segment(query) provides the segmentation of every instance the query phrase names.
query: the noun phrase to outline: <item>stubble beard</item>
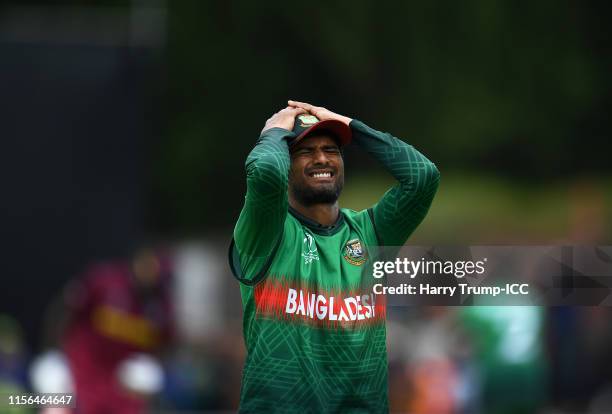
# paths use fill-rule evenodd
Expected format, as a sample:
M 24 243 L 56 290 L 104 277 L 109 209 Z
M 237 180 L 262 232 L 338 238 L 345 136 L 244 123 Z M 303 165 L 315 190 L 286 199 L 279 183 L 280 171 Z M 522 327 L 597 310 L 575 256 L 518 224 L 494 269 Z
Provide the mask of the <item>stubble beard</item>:
M 291 194 L 297 202 L 307 207 L 319 204 L 334 204 L 338 199 L 342 191 L 344 182 L 343 178 L 338 178 L 333 184 L 333 185 L 321 187 L 313 187 L 306 185 L 303 183 L 293 183 L 290 187 Z

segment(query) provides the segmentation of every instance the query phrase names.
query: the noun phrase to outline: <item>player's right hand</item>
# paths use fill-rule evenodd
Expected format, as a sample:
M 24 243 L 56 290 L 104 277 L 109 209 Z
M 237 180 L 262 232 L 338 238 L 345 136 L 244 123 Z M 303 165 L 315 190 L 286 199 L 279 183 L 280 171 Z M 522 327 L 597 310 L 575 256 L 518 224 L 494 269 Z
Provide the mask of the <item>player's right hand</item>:
M 307 112 L 304 108 L 291 107 L 289 106 L 271 116 L 266 122 L 264 128 L 262 129 L 262 133 L 267 130 L 273 128 L 282 128 L 290 131 L 293 130 L 295 118 L 296 116 Z

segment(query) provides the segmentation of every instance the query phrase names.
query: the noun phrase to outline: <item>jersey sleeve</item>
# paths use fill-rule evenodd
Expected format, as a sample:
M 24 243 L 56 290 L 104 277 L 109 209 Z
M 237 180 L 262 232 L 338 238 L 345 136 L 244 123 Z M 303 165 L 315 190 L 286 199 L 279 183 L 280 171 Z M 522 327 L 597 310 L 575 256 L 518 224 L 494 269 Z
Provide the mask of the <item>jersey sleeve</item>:
M 245 165 L 247 181 L 247 191 L 243 207 L 233 233 L 234 238 L 230 251 L 230 265 L 235 276 L 242 282 L 246 284 L 255 284 L 262 278 L 281 240 L 285 220 L 288 208 L 288 200 L 287 191 L 290 160 L 287 139 L 293 137 L 293 132 L 280 128 L 273 128 L 264 132 L 247 158 Z
M 427 213 L 438 187 L 439 179 L 439 172 L 435 165 L 412 146 L 393 136 L 373 129 L 358 120 L 353 120 L 350 124 L 353 135 L 353 141 L 380 162 L 399 183 L 388 190 L 384 195 L 370 210 L 380 245 L 396 246 L 403 245 L 407 239 L 421 222 Z

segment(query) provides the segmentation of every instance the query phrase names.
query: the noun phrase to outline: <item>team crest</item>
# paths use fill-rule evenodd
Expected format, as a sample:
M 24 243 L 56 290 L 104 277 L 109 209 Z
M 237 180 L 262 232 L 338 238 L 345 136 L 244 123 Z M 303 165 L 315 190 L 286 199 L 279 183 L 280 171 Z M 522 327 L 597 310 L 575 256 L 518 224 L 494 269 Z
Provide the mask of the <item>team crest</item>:
M 344 250 L 344 258 L 351 264 L 358 266 L 360 266 L 364 264 L 367 258 L 367 255 L 363 246 L 359 239 L 352 239 L 346 243 Z

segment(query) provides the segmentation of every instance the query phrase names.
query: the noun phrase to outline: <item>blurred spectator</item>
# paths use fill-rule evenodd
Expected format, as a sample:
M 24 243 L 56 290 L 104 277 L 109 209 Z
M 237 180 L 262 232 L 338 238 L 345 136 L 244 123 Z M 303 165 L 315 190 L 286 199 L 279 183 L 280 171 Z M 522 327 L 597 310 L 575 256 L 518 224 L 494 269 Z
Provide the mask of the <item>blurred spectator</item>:
M 400 412 L 409 412 L 415 414 L 448 414 L 460 412 L 461 408 L 468 404 L 467 398 L 458 393 L 463 384 L 459 365 L 457 363 L 457 353 L 461 350 L 458 342 L 459 338 L 454 315 L 454 308 L 446 307 L 425 307 L 409 312 L 414 316 L 409 320 L 399 320 L 401 313 L 392 309 L 391 314 L 395 316 L 395 321 L 388 325 L 388 338 L 391 351 L 389 355 L 390 377 L 390 401 L 392 410 Z
M 147 397 L 162 388 L 161 379 L 162 375 L 160 365 L 151 356 L 156 355 L 168 344 L 173 335 L 173 323 L 169 284 L 169 268 L 152 249 L 143 249 L 136 252 L 131 263 L 113 262 L 92 266 L 83 277 L 72 283 L 67 290 L 65 300 L 70 313 L 63 340 L 63 346 L 71 368 L 77 396 L 77 412 L 88 414 L 108 413 L 127 414 L 144 412 L 147 406 Z
M 235 280 L 229 275 L 224 261 L 226 249 L 224 243 L 220 249 L 214 242 L 200 242 L 192 240 L 173 247 L 173 276 L 176 328 L 177 336 L 180 342 L 165 360 L 166 374 L 166 381 L 162 400 L 163 406 L 179 411 L 214 411 L 235 410 L 238 405 L 242 366 L 245 352 L 241 332 L 241 308 L 239 304 L 239 295 L 235 296 Z
M 0 388 L 11 387 L 18 389 L 22 389 L 27 387 L 27 372 L 26 368 L 27 364 L 26 353 L 24 346 L 21 329 L 17 321 L 13 318 L 7 315 L 0 314 Z
M 544 357 L 543 330 L 543 309 L 535 306 L 472 306 L 461 308 L 459 315 L 467 334 L 473 343 L 475 362 L 482 384 L 480 403 L 484 414 L 533 414 L 543 408 L 547 389 L 547 365 Z
M 15 395 L 27 392 L 27 354 L 24 345 L 21 327 L 15 319 L 7 315 L 0 314 L 0 395 L 5 396 L 10 394 Z M 34 411 L 30 407 L 18 406 L 7 406 L 6 401 L 2 401 L 2 413 L 13 414 L 31 413 Z

